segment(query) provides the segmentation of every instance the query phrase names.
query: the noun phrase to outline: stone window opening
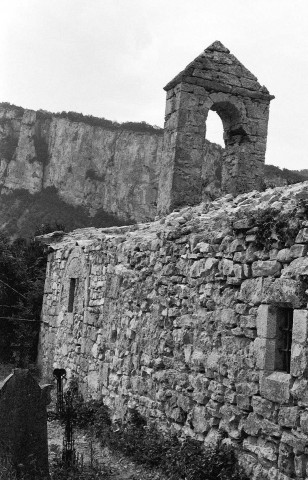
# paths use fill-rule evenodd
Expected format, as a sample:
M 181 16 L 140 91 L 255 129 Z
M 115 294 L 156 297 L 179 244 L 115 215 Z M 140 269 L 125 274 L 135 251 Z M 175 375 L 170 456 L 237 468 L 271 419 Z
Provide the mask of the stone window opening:
M 242 122 L 241 115 L 239 111 L 236 106 L 229 102 L 224 101 L 222 102 L 217 102 L 211 107 L 211 111 L 215 111 L 220 118 L 223 125 L 224 135 L 224 142 L 226 148 L 228 145 L 239 144 L 243 143 L 248 138 L 244 126 Z
M 278 308 L 277 317 L 278 320 L 277 325 L 276 353 L 275 358 L 275 370 L 290 373 L 291 357 L 292 336 L 293 324 L 293 309 L 289 308 Z
M 205 131 L 205 136 L 206 140 L 219 145 L 225 149 L 224 132 L 222 121 L 218 114 L 212 110 L 209 110 L 208 115 L 206 120 Z
M 75 298 L 78 281 L 78 279 L 76 278 L 70 278 L 69 292 L 68 305 L 68 312 L 71 313 L 73 312 Z
M 260 369 L 261 395 L 269 400 L 281 403 L 289 403 L 292 378 L 302 376 L 305 372 L 305 365 L 300 359 L 302 358 L 308 334 L 308 313 L 306 309 L 293 309 L 287 304 L 277 306 L 275 305 L 261 304 L 258 309 L 257 320 L 257 337 L 255 341 L 256 366 Z

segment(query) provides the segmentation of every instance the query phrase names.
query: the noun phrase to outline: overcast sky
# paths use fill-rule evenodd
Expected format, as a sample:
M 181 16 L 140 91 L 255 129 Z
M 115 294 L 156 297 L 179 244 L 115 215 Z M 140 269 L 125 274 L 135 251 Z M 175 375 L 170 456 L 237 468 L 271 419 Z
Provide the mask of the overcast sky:
M 72 0 L 0 0 L 1 27 L 0 32 L 0 101 L 7 101 L 27 108 L 54 111 L 75 111 L 119 121 L 143 121 L 163 127 L 165 102 L 164 85 L 215 40 L 220 40 L 259 80 L 276 98 L 271 104 L 266 162 L 290 169 L 308 168 L 306 148 L 308 103 L 308 0 Z M 220 137 L 222 129 L 220 121 L 212 126 Z

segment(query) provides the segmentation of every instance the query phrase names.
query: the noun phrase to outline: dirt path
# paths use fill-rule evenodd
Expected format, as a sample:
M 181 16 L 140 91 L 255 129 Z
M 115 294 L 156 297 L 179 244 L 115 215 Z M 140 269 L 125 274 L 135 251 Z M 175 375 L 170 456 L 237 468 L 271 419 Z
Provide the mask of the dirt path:
M 82 431 L 77 431 L 74 436 L 76 452 L 83 457 L 84 465 L 90 465 L 92 460 L 93 465 L 98 465 L 105 468 L 113 480 L 164 480 L 160 472 L 148 469 L 144 467 L 137 465 L 121 455 L 110 451 L 108 448 L 100 446 L 99 442 L 90 438 Z M 63 427 L 56 419 L 48 423 L 49 462 L 56 458 L 61 458 L 63 435 Z

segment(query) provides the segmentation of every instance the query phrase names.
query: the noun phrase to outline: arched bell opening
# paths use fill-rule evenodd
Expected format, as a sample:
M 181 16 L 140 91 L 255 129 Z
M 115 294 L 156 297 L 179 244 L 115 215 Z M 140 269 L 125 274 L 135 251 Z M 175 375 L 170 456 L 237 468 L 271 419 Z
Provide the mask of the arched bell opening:
M 236 144 L 240 144 L 244 143 L 248 141 L 248 134 L 244 125 L 241 113 L 237 107 L 231 102 L 224 101 L 220 102 L 214 103 L 210 110 L 217 113 L 220 118 L 223 125 L 223 135 L 225 147 L 227 147 Z
M 205 139 L 210 142 L 219 145 L 223 148 L 225 147 L 224 134 L 224 129 L 222 121 L 219 115 L 214 110 L 209 110 L 206 121 L 205 130 Z

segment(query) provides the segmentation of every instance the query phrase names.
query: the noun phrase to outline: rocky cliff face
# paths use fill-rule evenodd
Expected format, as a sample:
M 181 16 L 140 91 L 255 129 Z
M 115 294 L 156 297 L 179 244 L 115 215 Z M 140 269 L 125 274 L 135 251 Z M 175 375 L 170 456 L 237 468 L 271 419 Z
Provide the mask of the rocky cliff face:
M 36 112 L 13 107 L 1 107 L 0 112 L 0 180 L 1 194 L 7 194 L 20 189 L 26 190 L 31 194 L 35 194 L 48 187 L 55 187 L 60 198 L 70 205 L 86 207 L 90 216 L 94 216 L 100 208 L 126 221 L 133 220 L 144 221 L 154 217 L 156 211 L 157 181 L 157 173 L 162 147 L 162 133 L 145 133 L 91 126 L 84 123 L 76 122 L 50 115 L 46 116 Z

